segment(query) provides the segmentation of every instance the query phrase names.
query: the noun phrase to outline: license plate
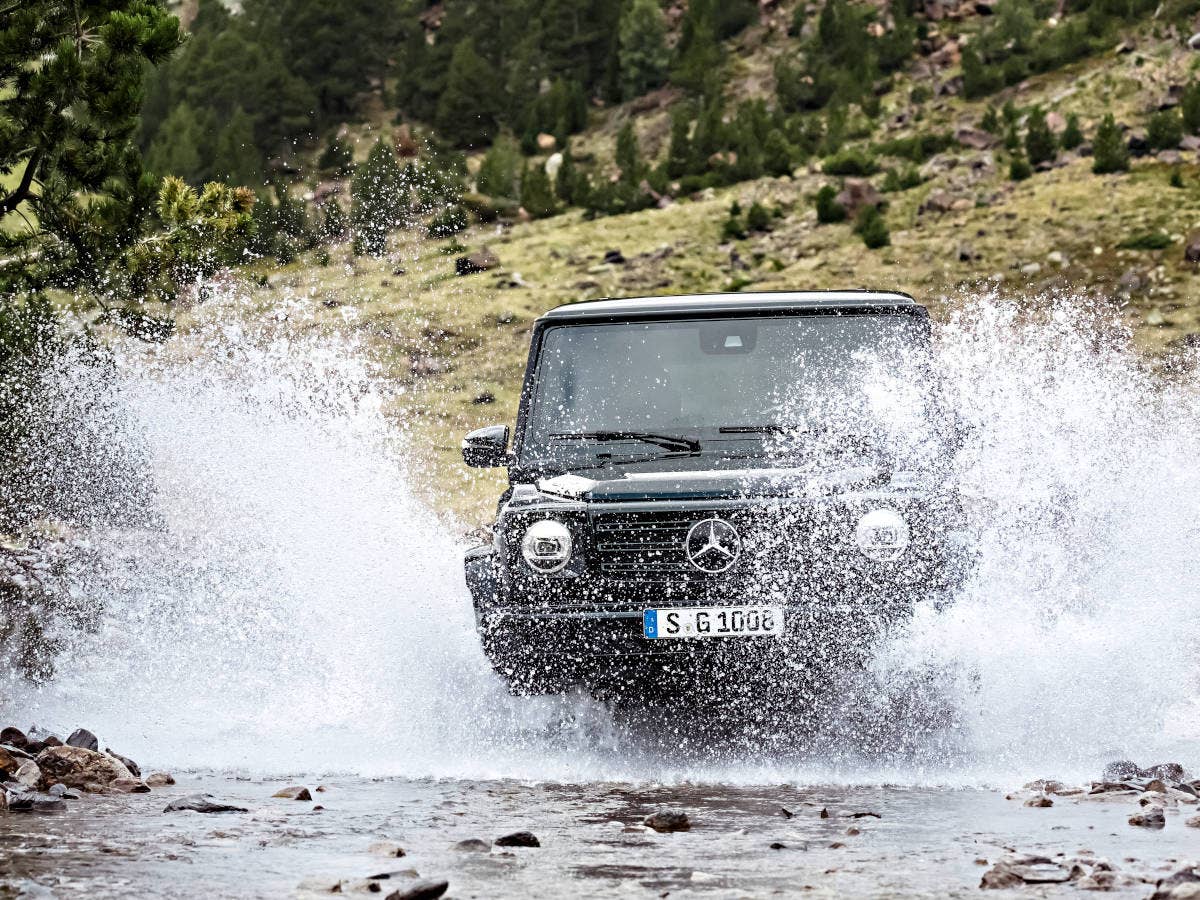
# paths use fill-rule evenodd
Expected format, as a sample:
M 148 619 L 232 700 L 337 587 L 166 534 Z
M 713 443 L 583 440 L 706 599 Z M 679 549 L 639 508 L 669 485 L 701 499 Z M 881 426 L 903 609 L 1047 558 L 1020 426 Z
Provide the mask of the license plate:
M 775 606 L 734 606 L 730 607 L 708 607 L 653 609 L 643 610 L 643 633 L 647 639 L 764 636 L 777 636 L 783 633 L 784 616 L 782 608 Z

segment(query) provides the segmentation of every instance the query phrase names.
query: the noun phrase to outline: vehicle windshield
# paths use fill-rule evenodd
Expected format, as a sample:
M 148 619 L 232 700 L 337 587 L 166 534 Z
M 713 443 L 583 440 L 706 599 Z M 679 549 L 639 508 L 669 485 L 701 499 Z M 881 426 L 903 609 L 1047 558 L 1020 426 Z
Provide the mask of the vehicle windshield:
M 902 313 L 852 315 L 804 315 L 553 326 L 544 335 L 521 453 L 526 461 L 590 452 L 655 454 L 696 452 L 695 441 L 752 441 L 761 446 L 766 435 L 792 431 L 826 431 L 835 425 L 860 433 L 869 425 L 881 375 L 912 368 L 912 357 L 928 343 L 924 322 Z

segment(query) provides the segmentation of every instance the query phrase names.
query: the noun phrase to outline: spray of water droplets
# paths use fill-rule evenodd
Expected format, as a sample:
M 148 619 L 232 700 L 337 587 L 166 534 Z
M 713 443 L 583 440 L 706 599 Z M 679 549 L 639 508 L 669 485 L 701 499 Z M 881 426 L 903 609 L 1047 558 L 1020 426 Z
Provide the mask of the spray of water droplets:
M 380 382 L 355 343 L 344 337 L 213 325 L 161 350 L 122 346 L 96 423 L 139 448 L 154 514 L 146 522 L 89 528 L 85 536 L 102 561 L 85 586 L 100 615 L 97 628 L 74 636 L 53 680 L 39 687 L 7 678 L 0 718 L 61 729 L 85 723 L 113 745 L 170 766 L 413 776 L 704 779 L 741 782 L 842 780 L 979 783 L 1040 775 L 1083 776 L 1114 754 L 1152 762 L 1165 755 L 1200 754 L 1200 715 L 1190 700 L 1197 686 L 1200 604 L 1195 603 L 1200 413 L 1193 381 L 1163 382 L 1066 304 L 1031 319 L 997 298 L 973 298 L 964 312 L 935 328 L 941 390 L 965 427 L 962 449 L 947 468 L 967 499 L 979 563 L 954 604 L 940 610 L 927 606 L 880 650 L 872 673 L 880 685 L 912 683 L 913 673 L 937 672 L 939 701 L 954 706 L 953 723 L 908 755 L 874 753 L 878 729 L 830 728 L 826 746 L 791 754 L 766 748 L 706 755 L 703 737 L 645 715 L 633 725 L 586 698 L 510 698 L 478 651 L 456 538 L 411 491 L 402 431 L 382 413 Z M 60 393 L 94 391 L 97 382 L 77 365 L 57 375 Z M 902 718 L 884 723 L 884 731 L 908 728 Z M 774 727 L 796 727 L 785 715 Z

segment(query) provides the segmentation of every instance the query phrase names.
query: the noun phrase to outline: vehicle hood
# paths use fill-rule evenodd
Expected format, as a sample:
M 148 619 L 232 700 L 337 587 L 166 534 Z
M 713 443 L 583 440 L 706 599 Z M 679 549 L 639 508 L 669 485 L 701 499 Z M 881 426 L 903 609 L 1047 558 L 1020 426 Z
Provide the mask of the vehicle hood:
M 817 473 L 803 469 L 773 468 L 606 473 L 602 476 L 561 475 L 539 480 L 536 486 L 542 493 L 596 503 L 634 501 L 825 496 L 832 494 L 887 489 L 907 489 L 920 486 L 912 472 L 889 473 L 872 465 L 861 465 Z

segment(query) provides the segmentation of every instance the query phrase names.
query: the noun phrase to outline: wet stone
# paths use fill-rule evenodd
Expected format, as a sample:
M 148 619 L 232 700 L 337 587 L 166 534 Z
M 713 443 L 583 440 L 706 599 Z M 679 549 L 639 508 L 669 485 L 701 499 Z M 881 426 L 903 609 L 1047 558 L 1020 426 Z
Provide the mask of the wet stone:
M 12 812 L 50 813 L 65 811 L 66 804 L 63 798 L 40 792 L 18 788 L 9 788 L 4 792 L 5 806 Z
M 1035 808 L 1048 808 L 1054 805 L 1052 798 L 1045 795 L 1041 795 L 1031 798 L 1025 801 L 1024 806 Z
M 500 847 L 541 847 L 540 842 L 536 836 L 532 833 L 527 831 L 519 831 L 501 837 L 496 839 L 495 846 Z
M 687 814 L 681 811 L 661 810 L 647 817 L 644 821 L 644 825 L 659 833 L 668 833 L 686 831 L 690 830 L 691 824 Z
M 405 857 L 406 851 L 399 844 L 389 841 L 379 841 L 371 844 L 368 848 L 368 852 L 374 855 L 396 858 Z
M 419 880 L 390 893 L 386 896 L 385 900 L 435 900 L 445 894 L 448 889 L 448 881 L 429 880 Z
M 1165 816 L 1162 809 L 1157 807 L 1149 807 L 1140 812 L 1135 814 L 1128 819 L 1128 823 L 1132 826 L 1154 829 L 1161 829 L 1165 827 Z
M 491 845 L 482 839 L 473 838 L 460 841 L 453 845 L 453 849 L 460 852 L 477 853 L 488 853 L 491 849 Z
M 284 788 L 272 794 L 273 798 L 307 801 L 311 801 L 312 797 L 310 791 L 305 786 L 294 786 L 292 787 Z
M 141 778 L 141 771 L 139 766 L 131 759 L 115 752 L 110 748 L 105 748 L 105 753 L 123 764 L 137 778 Z
M 23 748 L 28 744 L 28 739 L 24 732 L 20 729 L 13 726 L 8 726 L 0 730 L 0 744 L 9 745 L 18 748 Z
M 1102 781 L 1113 783 L 1122 782 L 1128 779 L 1141 777 L 1142 773 L 1140 768 L 1134 762 L 1127 760 L 1120 760 L 1109 763 L 1104 767 Z
M 150 788 L 174 785 L 176 782 L 171 774 L 159 772 L 149 774 L 145 780 L 146 783 Z
M 246 808 L 218 802 L 209 794 L 195 794 L 172 801 L 165 807 L 164 812 L 172 812 L 187 811 L 210 814 L 234 812 L 249 812 Z
M 66 739 L 66 746 L 80 748 L 92 751 L 98 751 L 99 747 L 99 742 L 95 735 L 87 729 L 81 728 L 76 730 Z

